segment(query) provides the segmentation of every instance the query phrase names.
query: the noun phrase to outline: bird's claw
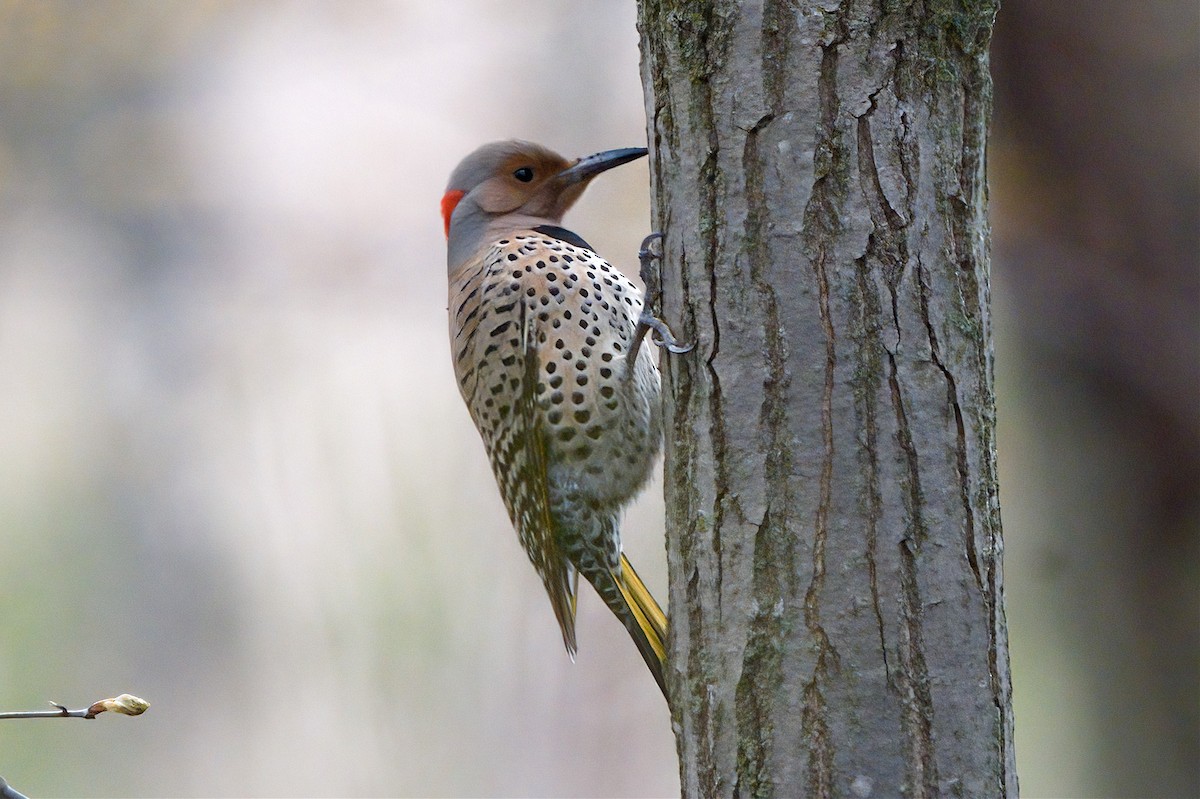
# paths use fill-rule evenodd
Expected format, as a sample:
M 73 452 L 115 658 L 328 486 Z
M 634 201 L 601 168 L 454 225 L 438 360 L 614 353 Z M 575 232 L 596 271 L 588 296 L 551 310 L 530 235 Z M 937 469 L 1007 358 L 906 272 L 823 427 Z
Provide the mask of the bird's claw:
M 653 232 L 646 236 L 643 240 L 639 248 L 638 257 L 641 264 L 643 273 L 648 265 L 647 262 L 661 258 L 661 255 L 650 248 L 654 241 L 664 239 L 664 234 L 660 232 Z
M 666 323 L 659 319 L 644 312 L 639 319 L 639 325 L 654 331 L 651 340 L 655 345 L 661 347 L 674 354 L 683 354 L 693 350 L 695 342 L 685 344 L 678 341 Z
M 693 350 L 695 346 L 695 342 L 691 342 L 686 344 L 681 344 L 677 342 L 665 342 L 655 339 L 654 343 L 659 346 L 664 347 L 670 352 L 674 354 L 684 354 Z
M 630 355 L 631 359 L 636 358 L 639 348 L 647 330 L 654 330 L 651 340 L 656 346 L 661 347 L 674 354 L 681 354 L 691 351 L 694 347 L 694 343 L 682 344 L 674 336 L 667 324 L 653 315 L 653 308 L 657 303 L 660 293 L 660 280 L 659 271 L 653 263 L 661 259 L 661 253 L 654 250 L 652 246 L 655 241 L 663 239 L 663 234 L 655 231 L 644 238 L 639 249 L 640 274 L 645 288 L 643 303 L 643 310 L 639 318 Z

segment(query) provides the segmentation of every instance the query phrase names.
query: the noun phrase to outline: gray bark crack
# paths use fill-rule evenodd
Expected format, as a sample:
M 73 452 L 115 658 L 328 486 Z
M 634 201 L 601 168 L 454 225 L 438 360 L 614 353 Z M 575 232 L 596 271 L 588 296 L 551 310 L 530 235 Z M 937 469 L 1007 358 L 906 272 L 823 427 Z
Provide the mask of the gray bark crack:
M 867 565 L 872 608 L 878 630 L 881 657 L 889 687 L 895 689 L 889 661 L 886 631 L 880 593 L 878 565 L 878 534 L 883 512 L 883 501 L 880 486 L 879 462 L 878 423 L 875 412 L 878 401 L 877 377 L 882 371 L 882 356 L 880 310 L 878 295 L 872 283 L 872 273 L 865 255 L 855 260 L 858 297 L 857 307 L 859 315 L 857 352 L 858 364 L 853 378 L 855 402 L 863 421 L 865 441 L 865 478 L 863 515 L 865 519 L 865 558 Z
M 920 480 L 919 457 L 912 435 L 901 387 L 897 375 L 895 355 L 889 352 L 889 383 L 897 427 L 897 439 L 907 465 L 905 504 L 908 511 L 908 534 L 899 542 L 902 621 L 899 647 L 901 667 L 897 675 L 897 684 L 901 692 L 903 724 L 910 751 L 908 783 L 912 795 L 921 799 L 931 799 L 938 795 L 938 778 L 933 746 L 933 700 L 929 689 L 923 630 L 924 605 L 918 578 L 918 557 L 928 534 L 922 512 L 924 505 Z
M 943 377 L 947 385 L 947 402 L 953 412 L 956 428 L 956 466 L 959 478 L 959 492 L 964 514 L 964 550 L 978 589 L 983 592 L 985 588 L 976 543 L 976 525 L 970 487 L 969 456 L 962 408 L 959 399 L 957 382 L 953 374 L 943 363 L 937 334 L 931 317 L 929 305 L 929 288 L 922 260 L 918 252 L 915 262 L 916 276 L 919 289 L 920 314 L 926 330 L 932 361 Z
M 812 577 L 805 595 L 805 623 L 817 645 L 817 663 L 810 681 L 805 688 L 805 726 L 809 732 L 810 748 L 810 783 L 816 795 L 826 796 L 833 783 L 833 760 L 832 743 L 826 721 L 825 700 L 822 690 L 829 669 L 837 665 L 837 654 L 821 622 L 821 594 L 824 584 L 826 566 L 825 553 L 828 536 L 828 519 L 832 498 L 832 485 L 834 450 L 832 407 L 836 361 L 836 342 L 830 311 L 829 283 L 826 271 L 826 255 L 823 248 L 814 263 L 817 277 L 821 320 L 826 340 L 826 361 L 821 413 L 824 450 L 820 478 L 820 498 L 814 522 L 814 534 L 812 552 Z

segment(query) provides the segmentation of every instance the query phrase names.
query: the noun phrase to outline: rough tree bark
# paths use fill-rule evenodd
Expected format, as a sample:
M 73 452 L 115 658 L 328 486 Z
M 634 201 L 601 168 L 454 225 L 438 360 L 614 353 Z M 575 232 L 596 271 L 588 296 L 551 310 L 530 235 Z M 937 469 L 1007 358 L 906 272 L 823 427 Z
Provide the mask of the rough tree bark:
M 995 456 L 985 150 L 991 99 L 987 52 L 996 0 L 761 2 L 640 0 L 640 21 L 656 228 L 665 232 L 664 315 L 677 331 L 700 342 L 692 355 L 666 359 L 668 547 L 671 623 L 669 680 L 684 796 L 1016 797 Z

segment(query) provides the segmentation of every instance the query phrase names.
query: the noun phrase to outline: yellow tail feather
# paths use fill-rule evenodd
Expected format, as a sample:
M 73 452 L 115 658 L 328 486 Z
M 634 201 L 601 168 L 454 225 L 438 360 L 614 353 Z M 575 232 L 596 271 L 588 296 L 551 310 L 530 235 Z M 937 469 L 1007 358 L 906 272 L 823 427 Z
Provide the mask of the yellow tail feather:
M 665 641 L 667 633 L 667 618 L 624 554 L 620 556 L 621 576 L 616 582 L 626 604 L 632 613 L 640 632 L 640 636 L 631 629 L 635 642 L 665 695 Z

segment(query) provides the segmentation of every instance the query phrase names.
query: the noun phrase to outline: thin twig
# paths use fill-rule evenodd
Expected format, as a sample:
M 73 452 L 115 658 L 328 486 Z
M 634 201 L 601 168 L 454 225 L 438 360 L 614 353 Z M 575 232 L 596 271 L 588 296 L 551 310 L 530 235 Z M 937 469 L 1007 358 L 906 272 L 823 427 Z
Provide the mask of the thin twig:
M 95 718 L 95 713 L 90 712 L 90 708 L 71 710 L 62 705 L 52 702 L 50 703 L 54 710 L 31 711 L 20 711 L 0 712 L 0 719 L 33 718 L 85 718 L 90 719 Z
M 134 716 L 143 713 L 149 706 L 148 702 L 130 694 L 123 694 L 117 697 L 98 701 L 86 708 L 72 710 L 61 704 L 54 702 L 49 703 L 54 710 L 32 711 L 16 711 L 0 712 L 0 719 L 57 718 L 77 718 L 92 719 L 102 712 L 111 711 L 118 714 Z
M 0 799 L 29 799 L 26 796 L 10 786 L 1 776 L 0 778 Z
M 98 714 L 108 711 L 123 715 L 141 715 L 149 706 L 149 702 L 129 694 L 123 694 L 117 697 L 101 700 L 85 708 L 74 710 L 55 702 L 49 703 L 54 710 L 32 711 L 16 711 L 0 712 L 0 719 L 57 718 L 75 718 L 94 719 Z M 28 799 L 25 795 L 13 788 L 0 776 L 0 799 Z

